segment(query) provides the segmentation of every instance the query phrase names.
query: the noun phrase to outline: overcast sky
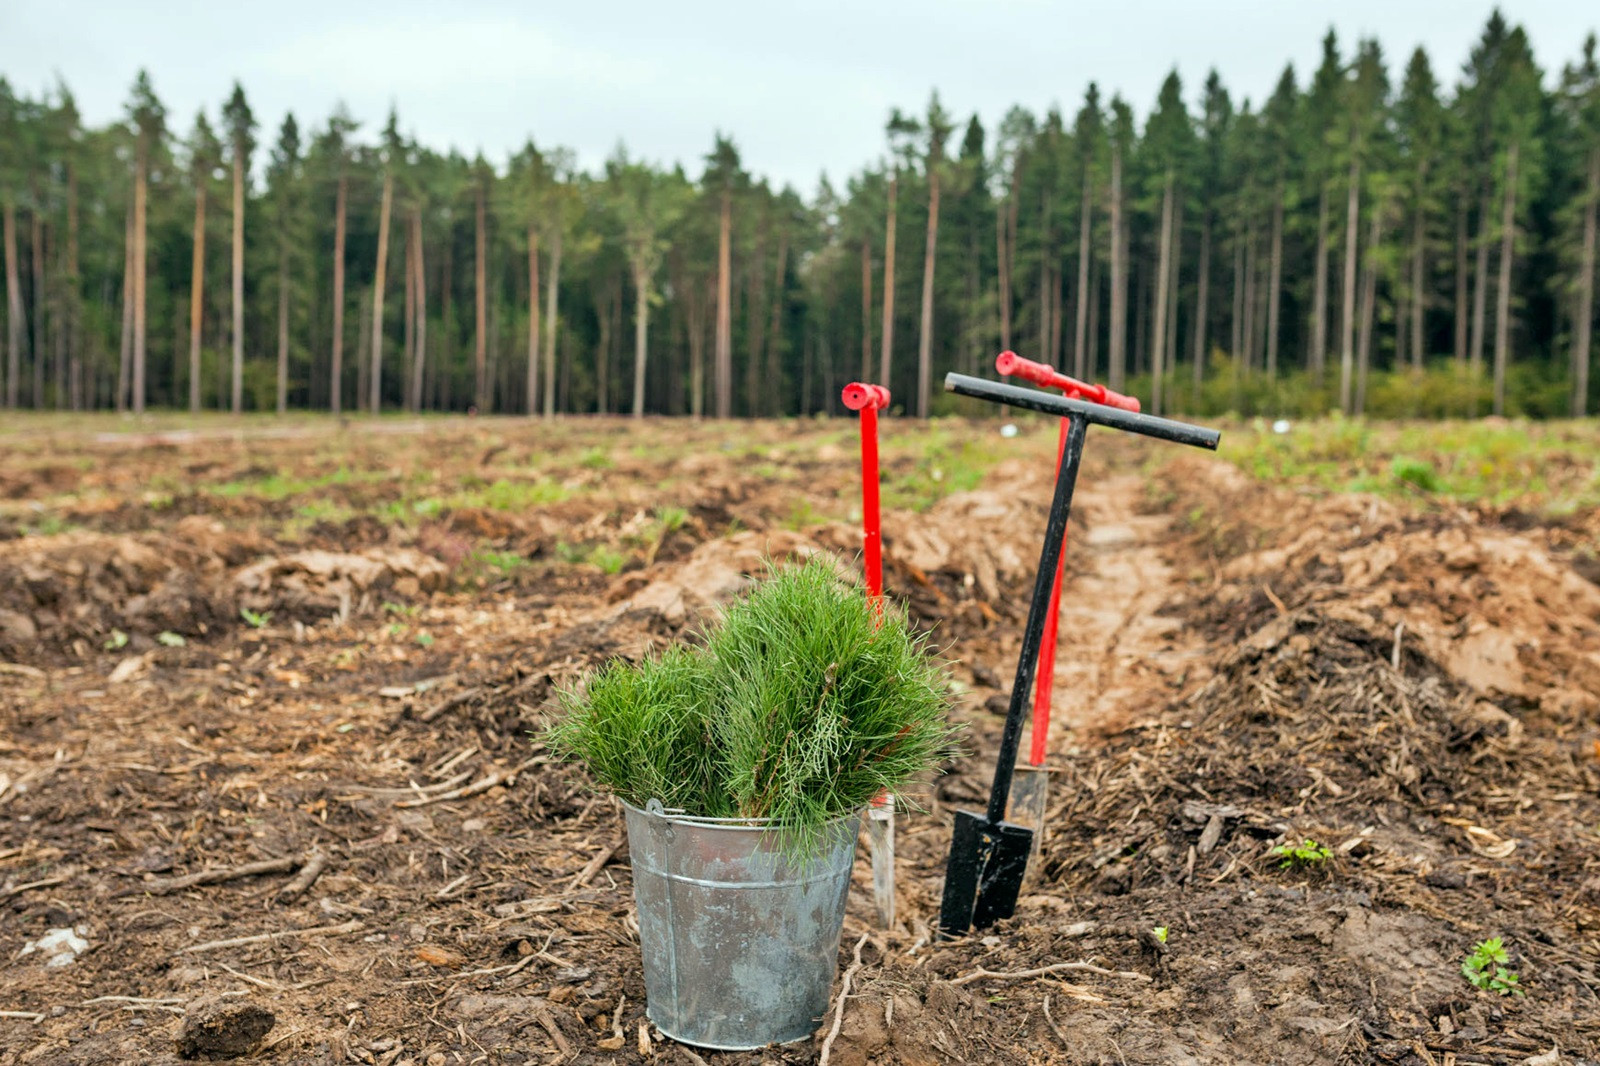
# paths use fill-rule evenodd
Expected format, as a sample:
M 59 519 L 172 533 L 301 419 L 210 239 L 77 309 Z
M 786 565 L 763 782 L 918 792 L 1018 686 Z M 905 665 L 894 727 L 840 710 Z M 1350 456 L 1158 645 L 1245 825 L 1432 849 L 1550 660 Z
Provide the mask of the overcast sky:
M 1040 112 L 1056 103 L 1070 114 L 1091 79 L 1146 113 L 1166 72 L 1176 65 L 1192 102 L 1208 69 L 1215 66 L 1236 98 L 1263 99 L 1287 60 L 1304 79 L 1318 59 L 1320 38 L 1331 23 L 1348 49 L 1359 34 L 1379 37 L 1396 81 L 1411 49 L 1424 44 L 1445 84 L 1453 81 L 1494 5 L 1476 0 L 1356 0 L 1319 4 L 1296 0 L 1070 3 L 1041 0 L 791 0 L 787 3 L 635 0 L 551 4 L 537 0 L 396 0 L 380 5 L 321 0 L 278 0 L 265 4 L 138 3 L 127 0 L 0 0 L 0 73 L 33 94 L 65 77 L 90 124 L 118 117 L 137 69 L 147 66 L 177 132 L 186 134 L 199 107 L 215 114 L 236 78 L 243 83 L 267 142 L 288 109 L 305 125 L 322 125 L 335 102 L 343 99 L 370 138 L 394 103 L 404 129 L 425 143 L 501 159 L 530 135 L 541 145 L 568 145 L 592 168 L 622 140 L 633 154 L 661 162 L 682 161 L 697 175 L 716 128 L 733 134 L 750 169 L 810 193 L 824 169 L 836 180 L 883 154 L 883 123 L 892 105 L 919 110 L 936 87 L 948 109 L 962 118 L 976 110 L 989 128 L 1015 102 Z M 1547 81 L 1579 53 L 1584 36 L 1600 22 L 1600 4 L 1571 0 L 1527 0 L 1502 6 L 1528 30 Z

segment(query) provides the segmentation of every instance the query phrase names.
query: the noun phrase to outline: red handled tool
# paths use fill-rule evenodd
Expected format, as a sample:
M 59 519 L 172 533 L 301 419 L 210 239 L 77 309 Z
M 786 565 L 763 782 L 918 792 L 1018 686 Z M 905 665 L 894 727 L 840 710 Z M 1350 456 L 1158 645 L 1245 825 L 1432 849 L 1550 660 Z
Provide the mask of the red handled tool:
M 878 411 L 887 409 L 891 400 L 890 391 L 883 386 L 856 382 L 845 386 L 841 399 L 847 408 L 860 413 L 861 457 L 863 493 L 863 548 L 865 575 L 868 591 L 875 604 L 880 604 L 883 590 L 879 490 L 879 466 L 877 433 Z
M 1051 711 L 1055 655 L 1058 641 L 1058 622 L 1065 554 L 1063 549 L 1054 576 L 1036 674 L 1032 732 L 1028 760 L 1029 774 L 1018 778 L 1012 800 L 1014 818 L 1034 828 L 1033 847 L 1037 849 L 1042 840 L 1043 819 L 1047 806 L 1047 776 L 1043 771 Z M 996 368 L 1000 374 L 1020 378 L 1048 388 L 1061 390 L 1068 399 L 1080 399 L 1135 413 L 1141 411 L 1138 398 L 1114 392 L 1100 385 L 1083 382 L 1058 372 L 1051 366 L 1028 360 L 1009 350 L 997 355 Z M 1058 439 L 1057 475 L 1067 444 L 1069 419 L 1062 418 Z
M 879 385 L 855 382 L 845 386 L 842 395 L 844 406 L 860 414 L 862 484 L 863 488 L 863 549 L 865 576 L 870 600 L 881 618 L 883 586 L 882 569 L 877 427 L 879 411 L 887 409 L 891 401 L 889 389 Z M 874 800 L 868 811 L 868 843 L 872 864 L 876 912 L 881 928 L 893 927 L 895 907 L 894 850 L 894 797 L 886 792 Z

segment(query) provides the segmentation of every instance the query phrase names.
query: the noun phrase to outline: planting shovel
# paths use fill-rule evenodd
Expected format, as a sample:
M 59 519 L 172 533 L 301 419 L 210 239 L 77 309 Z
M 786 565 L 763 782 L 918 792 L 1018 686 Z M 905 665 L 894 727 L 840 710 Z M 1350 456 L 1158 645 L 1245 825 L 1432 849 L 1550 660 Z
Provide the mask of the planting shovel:
M 1065 531 L 1062 557 L 1058 563 L 1051 592 L 1037 672 L 1030 749 L 1027 764 L 1015 771 L 1008 818 L 1034 830 L 1030 854 L 1036 858 L 1041 846 L 1048 801 L 1048 773 L 1044 767 L 1050 719 L 1060 600 L 1064 569 Z M 1001 375 L 1019 377 L 1045 388 L 1059 389 L 1070 399 L 1084 399 L 1137 413 L 1141 409 L 1137 398 L 1116 393 L 1102 386 L 1085 383 L 1059 373 L 1051 366 L 1027 360 L 1008 350 L 997 355 L 996 368 Z M 1058 439 L 1057 469 L 1059 473 L 1068 435 L 1069 419 L 1062 418 Z
M 1027 697 L 1043 640 L 1051 590 L 1061 560 L 1064 536 L 1088 427 L 1090 423 L 1213 450 L 1221 437 L 1217 431 L 1090 402 L 951 373 L 946 378 L 947 391 L 1067 418 L 1067 431 L 1032 596 L 987 810 L 984 814 L 957 810 L 940 915 L 941 935 L 960 936 L 973 927 L 982 928 L 1013 914 L 1035 832 L 1028 827 L 1004 821 Z
M 852 383 L 844 388 L 842 398 L 844 406 L 860 413 L 861 455 L 863 498 L 863 552 L 865 576 L 869 596 L 880 617 L 883 586 L 882 574 L 877 413 L 890 405 L 890 391 L 876 384 Z M 868 811 L 867 829 L 873 876 L 875 910 L 880 928 L 892 928 L 895 913 L 894 828 L 895 819 L 894 797 L 886 793 L 875 798 Z

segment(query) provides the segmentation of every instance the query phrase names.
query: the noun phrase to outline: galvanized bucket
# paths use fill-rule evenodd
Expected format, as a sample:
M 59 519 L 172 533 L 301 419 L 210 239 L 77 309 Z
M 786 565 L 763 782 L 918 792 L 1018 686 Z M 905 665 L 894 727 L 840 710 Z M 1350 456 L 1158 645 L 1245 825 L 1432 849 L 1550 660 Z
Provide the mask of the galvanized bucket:
M 814 1032 L 829 1004 L 860 817 L 858 812 L 827 825 L 814 855 L 800 863 L 782 855 L 776 833 L 764 820 L 696 818 L 666 809 L 654 799 L 642 810 L 624 802 L 647 996 L 647 1014 L 662 1033 L 681 1042 L 718 1050 L 746 1050 L 806 1039 Z

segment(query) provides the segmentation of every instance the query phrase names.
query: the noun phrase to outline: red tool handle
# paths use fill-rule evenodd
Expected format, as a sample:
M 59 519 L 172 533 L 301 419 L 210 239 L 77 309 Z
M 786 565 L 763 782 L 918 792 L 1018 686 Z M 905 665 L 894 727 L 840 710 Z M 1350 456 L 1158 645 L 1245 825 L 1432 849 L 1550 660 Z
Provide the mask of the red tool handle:
M 1044 765 L 1051 710 L 1054 668 L 1058 639 L 1059 606 L 1063 581 L 1068 526 L 1063 531 L 1063 549 L 1058 560 L 1039 656 L 1035 685 L 1035 695 L 1029 757 L 1029 765 L 1037 767 Z M 1058 439 L 1057 472 L 1058 476 L 1066 442 L 1068 427 L 1068 419 L 1062 419 Z
M 1059 389 L 1074 397 L 1136 413 L 1142 409 L 1138 398 L 1114 392 L 1100 385 L 1083 382 L 1060 373 L 1050 366 L 1022 358 L 1012 351 L 1004 351 L 996 358 L 996 370 L 1003 375 L 1019 377 L 1047 388 Z
M 891 393 L 883 386 L 856 382 L 845 386 L 841 399 L 846 407 L 860 412 L 861 460 L 863 495 L 863 550 L 865 575 L 869 596 L 876 606 L 881 602 L 883 587 L 882 575 L 878 445 L 877 436 L 877 411 L 888 408 Z
M 845 386 L 842 395 L 842 401 L 847 408 L 854 411 L 879 410 L 887 409 L 891 400 L 890 391 L 885 387 L 874 384 L 856 382 Z M 874 467 L 874 480 L 876 476 L 876 467 Z

